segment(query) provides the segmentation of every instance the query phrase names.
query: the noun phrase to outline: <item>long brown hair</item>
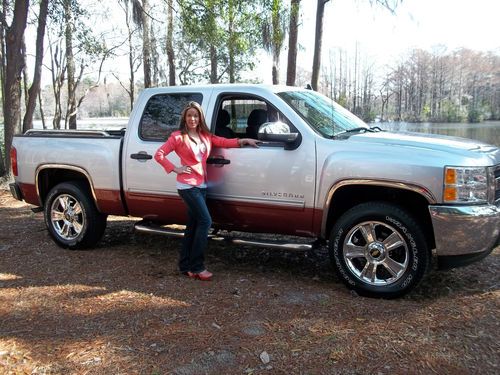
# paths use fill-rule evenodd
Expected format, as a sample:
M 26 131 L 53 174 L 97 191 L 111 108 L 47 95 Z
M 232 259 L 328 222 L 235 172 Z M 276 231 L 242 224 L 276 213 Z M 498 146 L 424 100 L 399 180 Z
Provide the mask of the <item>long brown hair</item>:
M 192 108 L 197 109 L 199 116 L 199 123 L 197 129 L 198 134 L 207 135 L 211 133 L 206 123 L 204 114 L 201 105 L 194 101 L 190 101 L 186 106 L 182 112 L 179 127 L 181 134 L 188 136 L 188 131 L 186 125 L 186 115 L 188 110 Z

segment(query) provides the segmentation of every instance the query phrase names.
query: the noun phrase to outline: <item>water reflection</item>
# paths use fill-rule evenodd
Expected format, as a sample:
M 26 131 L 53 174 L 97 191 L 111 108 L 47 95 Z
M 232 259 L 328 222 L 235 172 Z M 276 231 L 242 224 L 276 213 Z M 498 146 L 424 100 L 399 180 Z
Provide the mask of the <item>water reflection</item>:
M 379 123 L 375 124 L 385 130 L 396 131 L 405 131 L 447 135 L 450 136 L 455 136 L 477 140 L 500 147 L 500 121 L 487 121 L 475 124 L 461 123 L 413 123 L 401 122 Z

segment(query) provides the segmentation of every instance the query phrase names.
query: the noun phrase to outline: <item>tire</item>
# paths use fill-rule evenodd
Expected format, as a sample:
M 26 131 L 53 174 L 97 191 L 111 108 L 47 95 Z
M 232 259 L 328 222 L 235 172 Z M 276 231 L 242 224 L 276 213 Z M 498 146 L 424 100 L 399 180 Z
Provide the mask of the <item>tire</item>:
M 63 248 L 72 249 L 86 249 L 92 247 L 101 239 L 105 229 L 107 216 L 99 212 L 96 207 L 94 202 L 90 197 L 90 193 L 88 189 L 84 184 L 77 181 L 61 183 L 52 188 L 47 196 L 44 207 L 44 215 L 46 224 L 50 235 L 57 245 Z
M 361 295 L 370 297 L 397 298 L 409 292 L 415 287 L 425 274 L 430 262 L 430 253 L 422 231 L 417 221 L 405 210 L 392 204 L 383 202 L 370 202 L 357 205 L 346 212 L 339 218 L 332 229 L 329 241 L 329 249 L 331 262 L 337 274 L 344 284 Z

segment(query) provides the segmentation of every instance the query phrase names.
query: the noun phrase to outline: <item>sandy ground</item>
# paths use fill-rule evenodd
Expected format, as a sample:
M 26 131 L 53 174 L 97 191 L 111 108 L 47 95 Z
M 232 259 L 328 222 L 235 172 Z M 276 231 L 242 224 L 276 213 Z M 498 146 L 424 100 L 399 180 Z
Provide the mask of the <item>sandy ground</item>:
M 44 225 L 42 214 L 33 214 L 27 204 L 15 200 L 3 189 L 0 193 L 0 374 L 347 374 L 495 374 L 500 372 L 499 281 L 500 248 L 484 260 L 468 267 L 445 272 L 434 271 L 407 297 L 390 301 L 358 297 L 345 288 L 335 277 L 330 267 L 326 251 L 300 253 L 213 243 L 209 247 L 207 266 L 215 275 L 213 282 L 194 281 L 176 273 L 176 253 L 180 243 L 178 239 L 134 233 L 132 219 L 110 217 L 105 237 L 98 247 L 90 251 L 70 251 L 59 248 L 50 239 Z

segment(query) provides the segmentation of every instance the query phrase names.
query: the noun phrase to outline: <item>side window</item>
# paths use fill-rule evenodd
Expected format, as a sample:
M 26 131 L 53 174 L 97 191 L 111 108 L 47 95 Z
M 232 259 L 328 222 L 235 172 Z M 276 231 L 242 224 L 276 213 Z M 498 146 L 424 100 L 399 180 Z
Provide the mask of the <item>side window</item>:
M 181 94 L 161 94 L 151 97 L 146 106 L 139 125 L 139 136 L 142 140 L 151 141 L 165 141 L 170 135 L 174 131 L 178 129 L 180 118 L 182 111 L 189 101 L 195 101 L 201 104 L 203 97 L 201 93 L 183 93 Z
M 220 106 L 218 112 L 215 129 L 215 134 L 221 136 L 228 138 L 238 137 L 239 138 L 252 138 L 257 139 L 257 133 L 259 128 L 263 123 L 273 121 L 281 121 L 287 123 L 292 127 L 289 121 L 276 109 L 265 101 L 256 98 L 234 97 L 225 98 L 220 102 Z

